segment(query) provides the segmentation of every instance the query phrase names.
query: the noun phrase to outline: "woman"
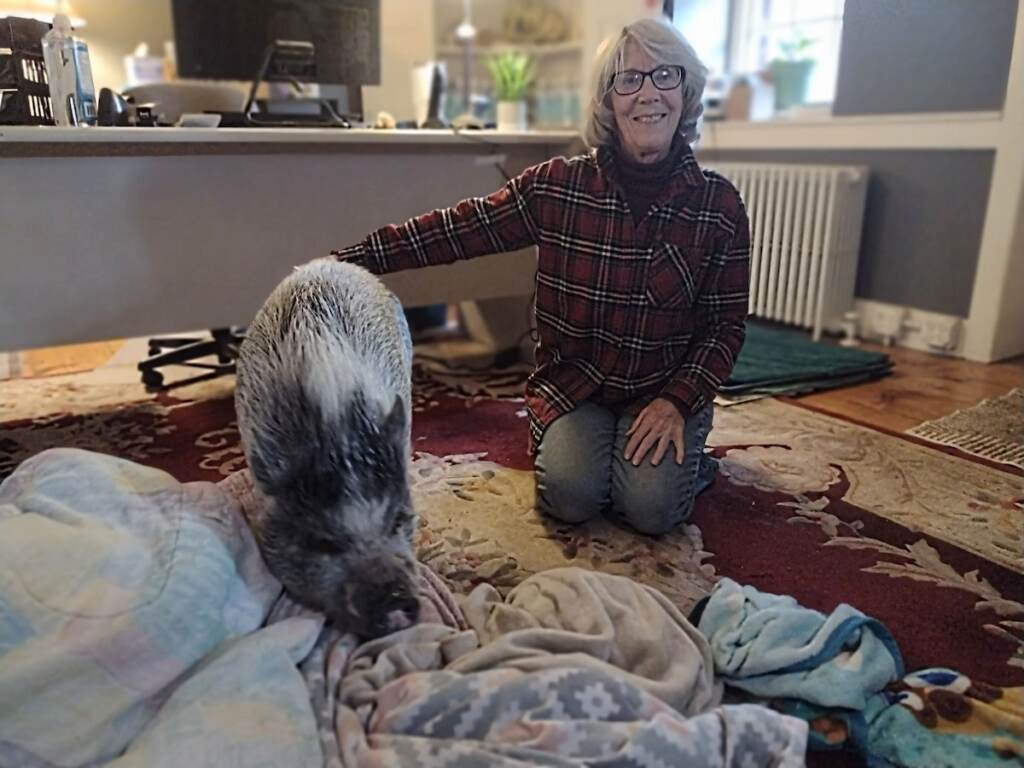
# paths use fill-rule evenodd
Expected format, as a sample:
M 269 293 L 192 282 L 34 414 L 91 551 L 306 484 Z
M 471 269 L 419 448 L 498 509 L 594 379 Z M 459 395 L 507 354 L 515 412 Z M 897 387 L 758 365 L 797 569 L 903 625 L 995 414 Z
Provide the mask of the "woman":
M 626 27 L 618 38 L 606 41 L 596 61 L 596 91 L 584 136 L 594 151 L 572 158 L 557 158 L 526 170 L 496 193 L 375 231 L 360 244 L 334 252 L 336 258 L 353 260 L 378 274 L 538 245 L 535 315 L 539 334 L 535 369 L 526 386 L 531 452 L 535 458 L 539 510 L 564 522 L 583 522 L 608 509 L 642 533 L 662 534 L 689 517 L 695 495 L 711 484 L 717 464 L 704 451 L 716 389 L 729 375 L 744 338 L 749 278 L 749 234 L 746 214 L 736 188 L 720 176 L 700 169 L 688 145 L 695 140 L 706 70 L 682 35 L 665 20 L 645 19 Z

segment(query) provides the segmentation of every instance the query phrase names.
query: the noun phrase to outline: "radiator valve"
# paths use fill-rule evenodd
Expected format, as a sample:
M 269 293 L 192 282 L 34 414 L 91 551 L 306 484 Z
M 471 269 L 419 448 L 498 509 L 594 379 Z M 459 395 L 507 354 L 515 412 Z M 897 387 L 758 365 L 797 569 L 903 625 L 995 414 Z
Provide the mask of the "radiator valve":
M 938 351 L 948 352 L 956 349 L 959 338 L 960 322 L 959 318 L 951 318 L 938 317 L 925 320 L 923 324 L 923 331 L 925 340 L 929 348 Z

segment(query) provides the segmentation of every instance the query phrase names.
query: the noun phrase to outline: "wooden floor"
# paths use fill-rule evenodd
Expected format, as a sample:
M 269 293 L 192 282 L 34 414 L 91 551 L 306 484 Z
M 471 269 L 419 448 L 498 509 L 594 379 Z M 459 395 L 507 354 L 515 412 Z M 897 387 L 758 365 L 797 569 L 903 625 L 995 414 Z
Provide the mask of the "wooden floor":
M 985 364 L 944 357 L 897 347 L 890 348 L 866 344 L 861 348 L 888 353 L 894 363 L 894 372 L 886 378 L 865 384 L 798 397 L 797 401 L 825 412 L 860 422 L 869 426 L 896 431 L 904 431 L 926 421 L 975 405 L 985 399 L 1004 394 L 1016 387 L 1024 387 L 1024 357 L 999 363 Z
M 92 370 L 108 362 L 126 342 L 120 340 L 28 350 L 6 354 L 0 368 L 8 378 L 36 378 L 82 372 Z
M 984 364 L 943 357 L 901 348 L 864 345 L 864 349 L 887 352 L 895 363 L 893 374 L 879 381 L 800 397 L 797 401 L 822 411 L 873 426 L 894 431 L 903 431 L 921 423 L 976 404 L 984 399 L 1004 394 L 1014 387 L 1024 387 L 1024 357 L 1002 363 Z M 107 361 L 125 343 L 116 341 L 19 352 L 19 370 L 10 372 L 25 377 L 32 377 L 89 370 Z

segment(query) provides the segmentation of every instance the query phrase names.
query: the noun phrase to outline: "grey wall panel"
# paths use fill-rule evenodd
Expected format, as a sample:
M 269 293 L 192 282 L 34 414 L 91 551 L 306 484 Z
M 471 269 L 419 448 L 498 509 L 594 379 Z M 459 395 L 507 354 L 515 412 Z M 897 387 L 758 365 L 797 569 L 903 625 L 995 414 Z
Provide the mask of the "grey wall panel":
M 1003 108 L 1019 0 L 846 0 L 837 88 L 832 112 L 837 115 L 966 111 L 997 111 Z
M 562 148 L 558 146 L 475 145 L 467 144 L 412 145 L 334 144 L 314 152 L 305 144 L 280 154 L 241 154 L 117 155 L 77 157 L 0 157 L 0 351 L 247 324 L 274 286 L 297 265 L 328 254 L 328 250 L 361 241 L 372 230 L 475 195 L 492 193 L 504 182 L 489 157 L 498 150 L 511 173 L 545 160 Z M 537 255 L 530 250 L 455 264 L 399 273 L 384 280 L 408 307 L 472 299 L 530 295 Z
M 856 289 L 857 297 L 965 317 L 969 310 L 994 159 L 994 151 L 928 150 L 820 150 L 786 151 L 736 150 L 697 153 L 700 162 L 727 161 L 780 162 L 865 165 L 871 169 Z

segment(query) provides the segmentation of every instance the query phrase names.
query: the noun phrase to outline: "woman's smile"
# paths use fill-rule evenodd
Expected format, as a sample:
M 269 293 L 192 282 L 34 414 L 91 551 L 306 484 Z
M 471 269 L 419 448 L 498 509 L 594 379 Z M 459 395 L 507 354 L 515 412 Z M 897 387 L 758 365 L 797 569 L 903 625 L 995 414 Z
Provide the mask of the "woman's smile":
M 637 115 L 632 117 L 633 120 L 642 124 L 654 124 L 661 121 L 667 117 L 667 113 L 663 112 Z

